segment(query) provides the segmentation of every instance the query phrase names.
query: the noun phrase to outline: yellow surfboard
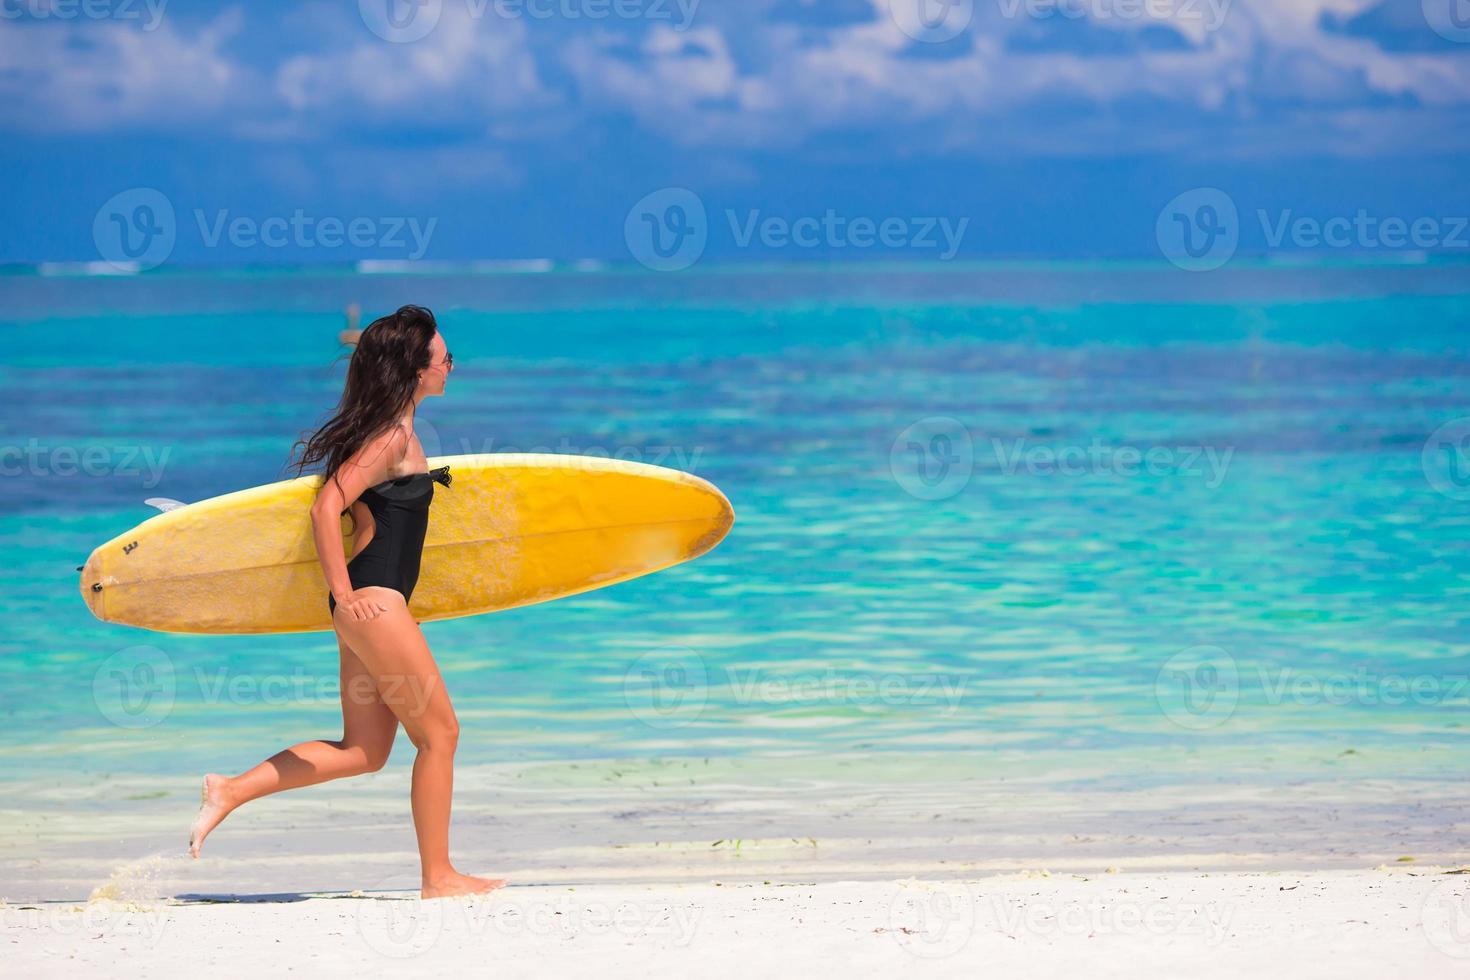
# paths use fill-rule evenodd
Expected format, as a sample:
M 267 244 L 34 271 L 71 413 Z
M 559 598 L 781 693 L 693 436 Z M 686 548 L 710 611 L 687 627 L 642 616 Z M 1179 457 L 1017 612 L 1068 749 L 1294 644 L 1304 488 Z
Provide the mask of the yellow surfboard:
M 452 486 L 435 485 L 420 574 L 409 607 L 420 622 L 466 616 L 546 601 L 611 585 L 696 558 L 714 547 L 734 524 L 733 508 L 720 491 L 700 477 L 643 463 L 573 455 L 505 453 L 430 458 L 429 469 L 449 464 Z M 96 549 L 81 569 L 80 591 L 97 619 L 165 632 L 227 634 L 282 633 L 332 629 L 326 586 L 313 539 L 309 510 L 322 479 L 316 474 L 231 493 L 164 511 Z M 351 554 L 350 520 L 343 516 L 343 556 Z

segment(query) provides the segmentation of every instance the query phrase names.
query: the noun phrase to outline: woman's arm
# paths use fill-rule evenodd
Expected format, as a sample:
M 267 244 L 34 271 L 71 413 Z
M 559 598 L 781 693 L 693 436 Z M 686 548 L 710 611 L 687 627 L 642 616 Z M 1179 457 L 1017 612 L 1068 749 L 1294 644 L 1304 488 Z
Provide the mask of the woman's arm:
M 311 508 L 314 541 L 328 587 L 338 606 L 347 606 L 356 618 L 373 618 L 382 608 L 357 608 L 361 603 L 354 599 L 352 586 L 347 570 L 347 559 L 341 547 L 341 513 L 356 502 L 366 488 L 385 480 L 402 458 L 408 442 L 401 428 L 397 427 L 371 440 L 338 469 L 337 473 L 323 484 Z

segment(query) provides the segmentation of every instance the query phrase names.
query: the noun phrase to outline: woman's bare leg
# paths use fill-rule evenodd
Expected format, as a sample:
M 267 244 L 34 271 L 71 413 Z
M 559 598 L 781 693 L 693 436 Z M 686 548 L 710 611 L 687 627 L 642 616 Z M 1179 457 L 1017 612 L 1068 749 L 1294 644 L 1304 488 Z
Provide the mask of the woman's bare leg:
M 339 634 L 340 686 L 344 732 L 341 740 L 312 740 L 283 750 L 244 773 L 232 778 L 217 774 L 206 775 L 201 793 L 201 809 L 191 832 L 190 851 L 196 859 L 206 836 L 239 805 L 269 794 L 381 769 L 388 759 L 398 727 L 397 717 L 382 699 L 375 680 L 361 660 Z
M 441 675 L 419 626 L 412 617 L 400 592 L 371 586 L 383 596 L 388 609 L 372 620 L 356 621 L 339 606 L 335 626 L 377 681 L 379 694 L 403 726 L 417 750 L 412 779 L 412 809 L 421 860 L 422 898 L 432 898 L 489 891 L 505 884 L 504 880 L 478 878 L 457 872 L 450 863 L 448 839 L 453 783 L 453 763 L 460 729 Z

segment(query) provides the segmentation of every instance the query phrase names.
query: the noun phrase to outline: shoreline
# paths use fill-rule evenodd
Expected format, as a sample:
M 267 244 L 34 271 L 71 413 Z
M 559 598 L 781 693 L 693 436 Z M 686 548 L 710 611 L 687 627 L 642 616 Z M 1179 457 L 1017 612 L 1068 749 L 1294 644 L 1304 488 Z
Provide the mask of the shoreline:
M 1218 774 L 1209 781 L 1166 781 L 1125 789 L 1109 778 L 1090 786 L 1070 773 L 984 777 L 958 772 L 946 782 L 916 768 L 906 774 L 862 766 L 827 780 L 780 770 L 778 763 L 742 771 L 716 763 L 627 761 L 612 768 L 567 762 L 464 767 L 457 784 L 450 845 L 461 870 L 537 887 L 597 884 L 679 885 L 712 880 L 825 882 L 919 877 L 945 880 L 1043 870 L 1058 874 L 1217 872 L 1366 872 L 1379 867 L 1457 867 L 1470 862 L 1470 790 L 1445 780 L 1322 777 L 1314 781 L 1250 780 Z M 211 836 L 199 861 L 188 860 L 185 847 L 198 802 L 197 777 L 135 777 L 16 786 L 0 813 L 0 900 L 83 902 L 100 886 L 117 880 L 130 897 L 152 901 L 183 893 L 227 895 L 370 889 L 417 869 L 406 766 L 257 800 L 231 815 Z

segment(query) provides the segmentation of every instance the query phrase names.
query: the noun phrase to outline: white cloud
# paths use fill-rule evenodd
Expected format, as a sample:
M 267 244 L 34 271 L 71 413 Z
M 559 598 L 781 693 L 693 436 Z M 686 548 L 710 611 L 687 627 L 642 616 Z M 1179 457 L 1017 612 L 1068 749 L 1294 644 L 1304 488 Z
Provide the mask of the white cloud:
M 887 15 L 886 0 L 872 0 L 879 19 L 830 29 L 813 45 L 810 32 L 783 25 L 742 25 L 755 34 L 763 56 L 759 71 L 737 71 L 728 28 L 651 32 L 630 61 L 619 37 L 585 38 L 566 45 L 564 56 L 585 104 L 631 113 L 647 128 L 681 143 L 725 148 L 789 145 L 843 130 L 887 130 L 911 140 L 910 150 L 1020 150 L 1088 155 L 1174 148 L 1179 140 L 1166 118 L 1187 133 L 1217 113 L 1216 125 L 1251 143 L 1250 119 L 1280 112 L 1314 117 L 1280 129 L 1262 124 L 1255 149 L 1278 152 L 1295 132 L 1306 142 L 1351 135 L 1343 129 L 1404 110 L 1386 101 L 1410 97 L 1433 107 L 1470 104 L 1470 50 L 1433 54 L 1387 51 L 1370 41 L 1322 30 L 1323 11 L 1350 17 L 1378 0 L 1232 0 L 1215 30 L 1204 31 L 1209 8 L 1202 3 L 1180 8 L 1206 13 L 1168 18 L 1194 45 L 1175 50 L 1138 49 L 1116 56 L 1084 55 L 1069 50 L 1017 51 L 1006 48 L 1007 35 L 1037 26 L 1023 19 L 999 16 L 1004 7 L 977 2 L 968 49 L 939 59 L 904 35 Z M 1086 0 L 1068 6 L 1103 14 L 1088 25 L 1052 23 L 1074 29 L 1130 31 L 1159 24 L 1160 20 L 1108 18 L 1109 0 Z M 1094 105 L 1098 117 L 1058 128 L 1045 106 L 1064 101 Z M 1113 107 L 1154 105 L 1149 126 L 1127 127 Z
M 216 118 L 221 109 L 249 103 L 260 87 L 257 74 L 227 57 L 220 49 L 242 27 L 241 13 L 233 8 L 189 35 L 166 18 L 148 32 L 131 23 L 71 20 L 22 25 L 0 20 L 0 119 L 16 129 L 70 132 L 92 132 L 140 126 L 176 126 Z
M 1203 32 L 1200 20 L 1177 15 L 1171 20 L 1195 45 L 1178 50 L 1139 49 L 1105 57 L 1063 49 L 1011 51 L 1006 38 L 1037 24 L 1000 15 L 1000 0 L 978 0 L 967 44 L 942 56 L 905 36 L 886 12 L 888 0 L 872 0 L 876 19 L 824 29 L 770 22 L 756 6 L 701 12 L 687 31 L 660 22 L 586 29 L 471 14 L 471 4 L 446 0 L 438 27 L 420 42 L 392 45 L 370 34 L 354 15 L 335 5 L 303 6 L 292 37 L 319 47 L 246 64 L 230 56 L 225 45 L 240 30 L 244 14 L 236 9 L 191 32 L 167 20 L 151 33 L 112 23 L 0 24 L 0 85 L 5 123 L 17 129 L 97 132 L 130 128 L 174 130 L 204 126 L 262 142 L 307 144 L 349 133 L 387 142 L 395 130 L 435 131 L 468 144 L 553 143 L 609 120 L 634 119 L 639 131 L 683 145 L 729 151 L 792 148 L 845 132 L 889 135 L 894 154 L 1018 151 L 1083 154 L 1180 149 L 1205 127 L 1231 136 L 1226 152 L 1246 154 L 1324 145 L 1392 148 L 1385 135 L 1434 125 L 1436 111 L 1453 120 L 1470 104 L 1470 47 L 1404 51 L 1322 29 L 1323 12 L 1350 18 L 1378 0 L 1231 0 L 1219 30 Z M 1093 30 L 1132 31 L 1159 21 L 1109 19 L 1093 22 Z M 1096 107 L 1057 123 L 1056 104 Z M 1452 146 L 1470 141 L 1463 125 L 1437 137 Z
M 353 120 L 368 112 L 376 118 L 405 118 L 421 121 L 486 119 L 546 106 L 553 100 L 538 78 L 537 67 L 526 42 L 524 25 L 517 21 L 472 17 L 466 4 L 446 3 L 437 26 L 427 37 L 413 43 L 393 44 L 368 36 L 344 50 L 294 56 L 286 60 L 275 73 L 275 91 L 288 111 L 308 115 L 339 111 Z

